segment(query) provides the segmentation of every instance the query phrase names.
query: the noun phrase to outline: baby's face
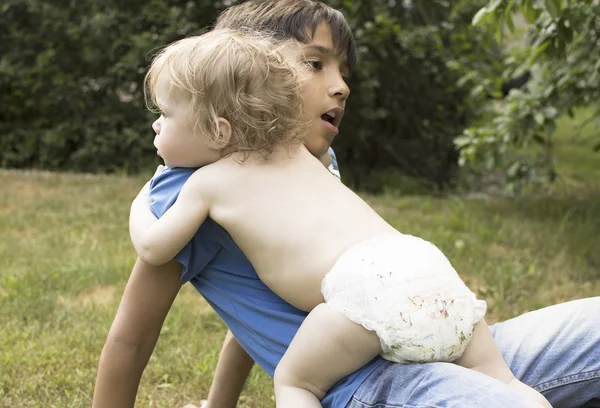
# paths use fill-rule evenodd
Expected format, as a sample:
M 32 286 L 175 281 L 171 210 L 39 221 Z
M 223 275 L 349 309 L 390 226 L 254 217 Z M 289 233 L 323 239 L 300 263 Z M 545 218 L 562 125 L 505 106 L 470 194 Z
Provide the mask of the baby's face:
M 164 160 L 166 167 L 188 167 L 197 168 L 217 161 L 220 157 L 219 151 L 210 147 L 205 138 L 193 129 L 190 125 L 189 117 L 190 105 L 189 100 L 175 92 L 170 92 L 169 78 L 162 72 L 157 82 L 155 91 L 156 99 L 161 115 L 151 126 L 155 132 L 154 145 L 157 149 L 157 154 Z
M 320 157 L 325 154 L 339 131 L 339 127 L 344 113 L 345 104 L 350 92 L 345 80 L 347 74 L 346 61 L 346 56 L 335 54 L 330 28 L 326 23 L 322 23 L 317 28 L 311 42 L 306 44 L 298 43 L 289 47 L 286 56 L 302 63 L 301 73 L 302 81 L 301 91 L 303 99 L 303 117 L 308 123 L 306 138 L 304 144 L 313 155 Z

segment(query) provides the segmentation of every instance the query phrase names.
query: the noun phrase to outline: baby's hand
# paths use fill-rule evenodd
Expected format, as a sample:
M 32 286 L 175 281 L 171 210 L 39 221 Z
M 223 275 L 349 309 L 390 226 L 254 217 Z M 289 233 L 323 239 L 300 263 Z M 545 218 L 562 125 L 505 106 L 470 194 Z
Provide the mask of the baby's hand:
M 158 165 L 156 170 L 153 176 L 154 177 L 161 173 L 165 167 L 164 165 Z

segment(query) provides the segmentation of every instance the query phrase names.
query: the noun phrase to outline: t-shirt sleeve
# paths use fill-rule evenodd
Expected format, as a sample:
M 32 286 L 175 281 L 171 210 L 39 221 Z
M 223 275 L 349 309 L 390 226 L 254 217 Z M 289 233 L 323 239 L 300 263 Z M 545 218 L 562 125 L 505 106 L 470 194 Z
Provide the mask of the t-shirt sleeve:
M 340 180 L 341 180 L 341 175 L 339 170 L 337 158 L 334 151 L 330 146 L 328 152 L 330 154 L 332 161 L 332 162 L 328 168 L 328 169 L 334 176 Z

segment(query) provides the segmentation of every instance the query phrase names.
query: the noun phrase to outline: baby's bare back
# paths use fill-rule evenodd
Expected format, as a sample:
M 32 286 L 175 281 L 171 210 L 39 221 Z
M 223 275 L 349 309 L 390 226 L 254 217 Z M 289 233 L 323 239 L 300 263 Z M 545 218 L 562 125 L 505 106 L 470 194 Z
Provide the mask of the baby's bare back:
M 213 174 L 219 178 L 218 187 L 210 194 L 209 207 L 210 217 L 226 229 L 253 265 L 262 281 L 283 299 L 302 310 L 309 311 L 323 301 L 320 289 L 321 281 L 342 253 L 350 247 L 369 238 L 397 232 L 360 198 L 331 175 L 326 168 L 303 147 L 294 152 L 276 151 L 267 162 L 250 159 L 241 164 L 233 158 L 223 159 L 210 166 Z

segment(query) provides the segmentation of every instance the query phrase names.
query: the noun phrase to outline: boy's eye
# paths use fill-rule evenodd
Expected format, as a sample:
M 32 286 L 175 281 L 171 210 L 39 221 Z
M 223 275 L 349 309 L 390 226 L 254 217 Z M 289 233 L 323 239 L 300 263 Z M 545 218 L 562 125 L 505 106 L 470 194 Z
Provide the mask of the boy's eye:
M 320 70 L 322 67 L 322 62 L 318 60 L 310 60 L 306 62 L 313 70 Z

